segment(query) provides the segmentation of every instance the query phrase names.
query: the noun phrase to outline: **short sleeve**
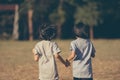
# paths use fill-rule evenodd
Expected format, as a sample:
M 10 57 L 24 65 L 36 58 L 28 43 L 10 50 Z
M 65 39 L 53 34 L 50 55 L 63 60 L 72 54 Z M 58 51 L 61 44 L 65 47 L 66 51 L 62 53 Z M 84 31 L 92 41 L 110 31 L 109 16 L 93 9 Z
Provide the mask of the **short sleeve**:
M 57 43 L 54 42 L 53 45 L 53 54 L 56 54 L 61 52 L 60 48 L 58 47 Z
M 72 42 L 71 41 L 70 47 L 70 51 L 75 51 L 76 49 L 76 47 L 74 43 Z
M 39 47 L 37 43 L 34 48 L 34 51 L 36 55 L 39 54 L 40 56 L 41 53 L 39 49 Z

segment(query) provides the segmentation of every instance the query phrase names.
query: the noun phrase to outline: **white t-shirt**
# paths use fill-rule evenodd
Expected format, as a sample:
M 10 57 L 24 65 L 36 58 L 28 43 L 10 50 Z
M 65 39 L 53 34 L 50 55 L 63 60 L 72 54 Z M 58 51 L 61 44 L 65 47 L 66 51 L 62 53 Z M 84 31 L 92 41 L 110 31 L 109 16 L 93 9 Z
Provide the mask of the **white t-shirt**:
M 71 51 L 75 51 L 75 55 L 76 54 L 74 59 L 73 62 L 73 77 L 80 78 L 92 78 L 93 77 L 92 72 L 91 56 L 93 54 L 95 54 L 95 50 L 93 45 L 90 40 L 86 39 L 78 38 L 77 39 L 71 42 L 71 48 L 70 46 Z
M 59 79 L 58 74 L 57 68 L 55 60 L 54 55 L 55 54 L 59 53 L 61 51 L 58 47 L 56 43 L 51 41 L 46 41 L 45 40 L 38 42 L 35 46 L 35 48 L 34 48 L 36 52 L 40 57 L 38 63 L 39 61 L 39 79 L 42 80 L 58 80 Z

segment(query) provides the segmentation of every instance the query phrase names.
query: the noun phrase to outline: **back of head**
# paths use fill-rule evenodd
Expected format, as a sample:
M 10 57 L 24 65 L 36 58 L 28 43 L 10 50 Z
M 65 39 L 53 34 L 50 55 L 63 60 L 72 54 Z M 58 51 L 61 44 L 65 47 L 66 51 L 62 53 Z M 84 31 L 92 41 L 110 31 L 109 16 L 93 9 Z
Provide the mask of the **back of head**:
M 40 31 L 40 39 L 45 40 L 50 40 L 54 38 L 56 34 L 56 31 L 55 26 L 51 25 L 44 24 L 39 27 L 41 27 L 39 31 Z
M 78 37 L 86 39 L 88 38 L 88 29 L 86 25 L 82 23 L 79 23 L 75 25 L 74 28 L 74 32 L 76 37 Z

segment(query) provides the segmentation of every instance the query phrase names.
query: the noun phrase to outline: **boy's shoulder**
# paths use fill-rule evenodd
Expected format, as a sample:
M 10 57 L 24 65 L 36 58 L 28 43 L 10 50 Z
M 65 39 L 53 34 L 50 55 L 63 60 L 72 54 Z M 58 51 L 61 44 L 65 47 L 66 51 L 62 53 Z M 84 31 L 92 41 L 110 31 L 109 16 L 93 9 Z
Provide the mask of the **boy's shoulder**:
M 58 44 L 54 41 L 48 41 L 42 40 L 38 42 L 37 41 L 36 45 L 41 45 L 45 43 L 56 44 Z
M 36 46 L 38 46 L 42 44 L 43 40 L 39 41 L 36 43 Z
M 73 43 L 85 43 L 83 42 L 88 43 L 92 42 L 88 39 L 78 38 L 70 42 Z
M 77 39 L 73 40 L 72 39 L 71 44 L 73 44 L 77 42 Z
M 41 44 L 42 42 L 43 41 L 39 41 L 35 44 Z

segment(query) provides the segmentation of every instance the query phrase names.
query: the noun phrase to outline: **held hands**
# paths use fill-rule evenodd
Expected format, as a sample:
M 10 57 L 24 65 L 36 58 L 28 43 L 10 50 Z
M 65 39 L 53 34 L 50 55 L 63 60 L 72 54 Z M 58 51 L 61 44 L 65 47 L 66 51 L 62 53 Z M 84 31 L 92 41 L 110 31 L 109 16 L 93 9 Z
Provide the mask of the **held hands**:
M 65 67 L 69 67 L 70 65 L 70 63 L 66 58 Z

